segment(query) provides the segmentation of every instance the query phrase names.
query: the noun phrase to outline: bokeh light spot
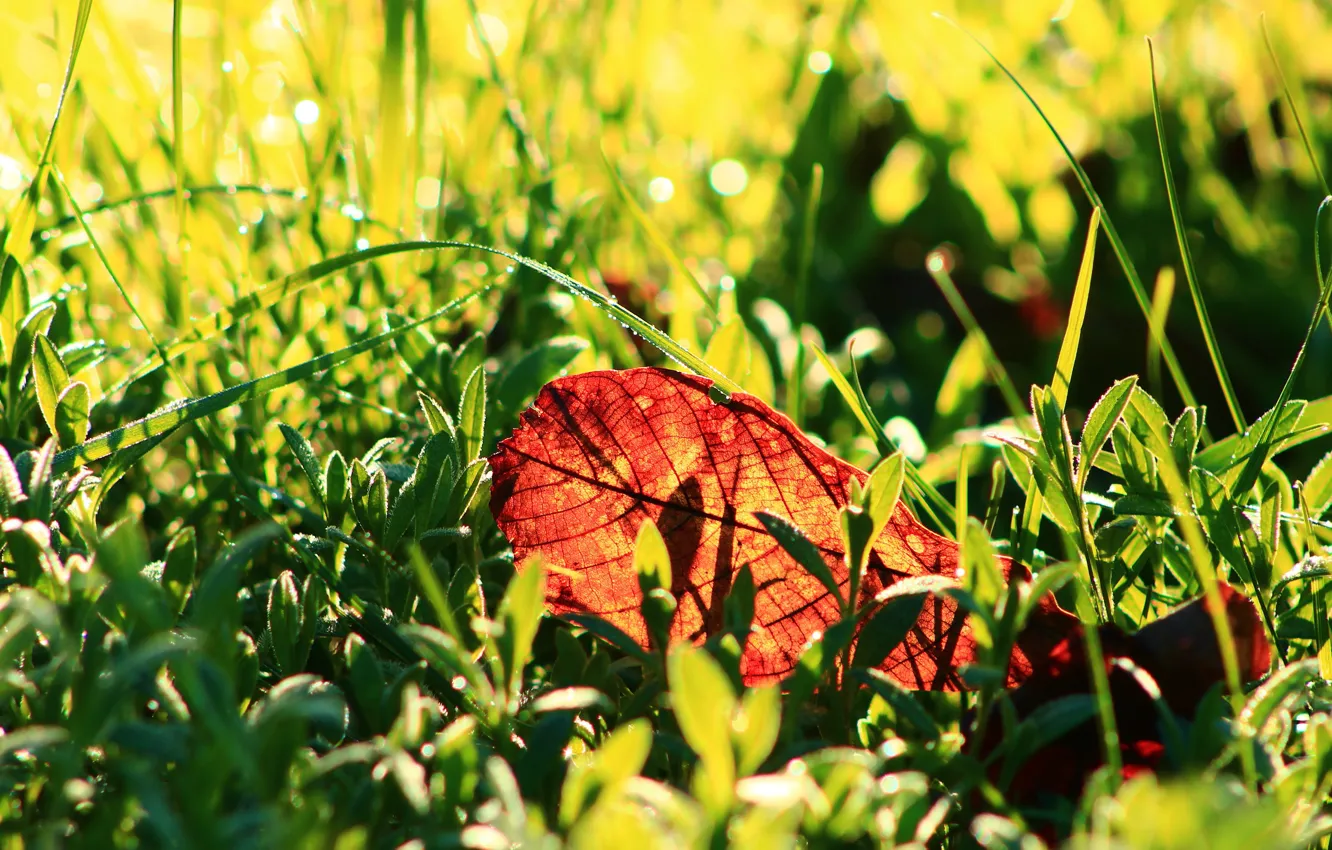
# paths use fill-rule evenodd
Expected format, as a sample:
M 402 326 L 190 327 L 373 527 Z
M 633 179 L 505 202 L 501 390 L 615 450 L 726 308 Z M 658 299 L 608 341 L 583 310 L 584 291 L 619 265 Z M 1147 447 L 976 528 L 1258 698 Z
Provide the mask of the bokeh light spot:
M 317 103 L 311 100 L 306 99 L 298 102 L 294 108 L 294 115 L 295 119 L 299 124 L 308 126 L 317 122 L 320 116 L 320 109 Z
M 649 182 L 648 189 L 648 193 L 654 202 L 660 203 L 664 203 L 668 201 L 673 197 L 675 189 L 673 183 L 669 178 L 663 177 L 656 177 Z
M 944 331 L 944 324 L 942 318 L 936 311 L 924 311 L 916 318 L 916 329 L 921 338 L 928 340 L 938 339 Z
M 421 177 L 417 182 L 415 192 L 415 202 L 421 209 L 433 209 L 438 205 L 441 194 L 441 183 L 436 177 Z
M 0 155 L 0 191 L 12 191 L 20 187 L 24 183 L 22 170 L 17 161 L 4 155 Z
M 733 196 L 742 192 L 748 184 L 748 174 L 744 166 L 739 162 L 733 159 L 725 159 L 718 162 L 712 167 L 709 177 L 711 187 L 719 194 L 725 196 Z
M 825 51 L 819 50 L 811 53 L 808 58 L 807 63 L 809 70 L 815 74 L 822 75 L 827 73 L 832 69 L 833 63 L 831 56 Z
M 495 16 L 483 13 L 477 16 L 480 22 L 482 32 L 492 51 L 497 57 L 503 54 L 509 39 L 509 32 L 507 27 L 501 19 Z M 474 26 L 469 25 L 466 36 L 466 51 L 475 58 L 483 58 L 484 52 Z

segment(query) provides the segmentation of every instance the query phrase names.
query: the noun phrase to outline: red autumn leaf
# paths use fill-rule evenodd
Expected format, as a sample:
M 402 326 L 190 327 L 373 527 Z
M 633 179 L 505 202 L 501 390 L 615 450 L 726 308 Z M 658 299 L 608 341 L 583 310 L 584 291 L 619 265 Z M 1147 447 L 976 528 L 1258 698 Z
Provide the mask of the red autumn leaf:
M 1120 743 L 1123 778 L 1158 769 L 1165 754 L 1165 742 L 1153 701 L 1134 677 L 1115 662 L 1125 658 L 1152 677 L 1172 714 L 1192 719 L 1207 692 L 1224 679 L 1221 649 L 1203 597 L 1177 608 L 1130 635 L 1111 623 L 1098 628 Z M 1020 767 L 1007 791 L 1010 802 L 1032 804 L 1044 796 L 1076 798 L 1090 774 L 1104 763 L 1102 747 L 1094 722 L 1090 720 L 1048 744 Z M 1093 693 L 1082 628 L 1076 625 L 1010 697 L 1019 721 L 1041 706 L 1061 697 Z M 1235 647 L 1242 682 L 1260 678 L 1269 668 L 1272 651 L 1254 604 L 1224 582 L 1219 588 Z M 992 725 L 983 750 L 992 750 L 1002 739 L 1002 731 Z
M 784 515 L 820 548 L 845 593 L 848 584 L 838 520 L 852 477 L 863 481 L 867 474 L 820 449 L 787 418 L 757 398 L 739 392 L 723 405 L 709 399 L 710 380 L 660 368 L 593 372 L 559 379 L 545 386 L 511 437 L 501 442 L 493 458 L 492 514 L 513 545 L 519 567 L 538 553 L 550 566 L 546 597 L 553 614 L 587 613 L 606 619 L 646 647 L 650 638 L 640 612 L 641 593 L 632 561 L 636 537 L 643 519 L 652 518 L 665 538 L 672 563 L 672 592 L 679 604 L 671 628 L 672 639 L 697 641 L 722 629 L 722 602 L 740 565 L 750 564 L 756 589 L 755 627 L 741 658 L 741 673 L 748 684 L 779 679 L 793 668 L 806 644 L 840 618 L 838 603 L 816 578 L 799 567 L 753 515 L 760 510 Z M 913 630 L 880 668 L 908 687 L 954 690 L 961 686 L 957 667 L 977 660 L 973 631 L 950 598 L 928 599 Z M 958 545 L 927 530 L 900 504 L 877 542 L 862 586 L 862 606 L 899 579 L 930 574 L 955 576 Z M 1065 634 L 1073 619 L 1047 596 L 1013 654 L 1007 681 L 1017 685 Z M 1006 577 L 1028 578 L 1024 567 L 1000 559 Z

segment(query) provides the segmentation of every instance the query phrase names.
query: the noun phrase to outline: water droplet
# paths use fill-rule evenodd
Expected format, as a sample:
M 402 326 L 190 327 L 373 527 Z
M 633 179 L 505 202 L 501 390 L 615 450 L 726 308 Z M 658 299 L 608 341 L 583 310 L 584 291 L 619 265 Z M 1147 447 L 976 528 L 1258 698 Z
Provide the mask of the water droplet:
M 506 272 L 511 274 L 515 272 L 515 267 L 512 263 L 506 267 Z
M 955 577 L 960 580 L 964 578 L 966 574 L 966 570 L 962 567 L 958 567 L 955 571 Z
M 237 186 L 233 185 L 228 185 L 226 188 L 226 194 L 233 196 L 237 194 L 238 190 Z

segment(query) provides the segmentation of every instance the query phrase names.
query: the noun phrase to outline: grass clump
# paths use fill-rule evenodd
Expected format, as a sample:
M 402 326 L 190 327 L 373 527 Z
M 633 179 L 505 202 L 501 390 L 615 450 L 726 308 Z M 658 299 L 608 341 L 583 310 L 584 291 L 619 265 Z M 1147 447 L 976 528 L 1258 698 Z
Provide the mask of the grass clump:
M 935 18 L 889 3 L 712 7 L 614 4 L 576 10 L 394 2 L 99 5 L 4 11 L 22 58 L 0 59 L 0 233 L 0 844 L 6 847 L 598 847 L 937 846 L 1328 847 L 1332 754 L 1329 621 L 1332 397 L 1326 319 L 1332 276 L 1294 264 L 1295 247 L 1317 243 L 1324 105 L 1298 88 L 1300 16 L 1282 8 L 1259 45 L 1189 3 L 1083 4 L 1036 21 L 1017 0 L 959 20 L 1014 64 L 999 65 Z M 544 594 L 566 565 L 517 564 L 490 511 L 491 456 L 547 382 L 591 370 L 666 365 L 711 377 L 717 405 L 743 391 L 787 414 L 832 453 L 875 472 L 841 518 L 851 576 L 846 596 L 800 529 L 766 512 L 758 519 L 836 596 L 842 621 L 808 642 L 788 679 L 745 688 L 739 651 L 754 615 L 754 578 L 739 564 L 714 640 L 644 647 L 600 619 L 547 617 Z M 861 607 L 866 528 L 882 529 L 899 498 L 925 526 L 959 544 L 960 582 L 908 586 Z M 969 611 L 979 648 L 961 693 L 905 689 L 880 663 L 907 635 L 931 591 Z M 1236 63 L 1278 60 L 1279 96 L 1259 97 L 1249 76 L 1175 70 L 1129 86 L 1125 66 L 1150 68 L 1140 34 L 1159 33 L 1157 57 L 1184 64 L 1188 37 L 1229 38 Z M 1008 690 L 1004 659 L 1041 627 L 1047 592 L 1082 621 L 1030 661 L 1053 669 L 1042 689 Z M 662 531 L 640 534 L 635 552 L 644 622 L 666 635 L 676 589 Z M 1238 169 L 1215 152 L 1229 112 L 1238 113 L 1252 162 Z M 1194 308 L 1166 321 L 1178 261 Z M 1031 566 L 1005 583 L 996 555 Z M 1082 250 L 1067 250 L 1081 212 L 1089 222 Z M 1137 269 L 1162 269 L 1154 299 Z M 1230 285 L 1257 268 L 1266 289 Z M 1103 235 L 1118 266 L 1095 261 Z M 1081 122 L 1078 140 L 1049 134 Z

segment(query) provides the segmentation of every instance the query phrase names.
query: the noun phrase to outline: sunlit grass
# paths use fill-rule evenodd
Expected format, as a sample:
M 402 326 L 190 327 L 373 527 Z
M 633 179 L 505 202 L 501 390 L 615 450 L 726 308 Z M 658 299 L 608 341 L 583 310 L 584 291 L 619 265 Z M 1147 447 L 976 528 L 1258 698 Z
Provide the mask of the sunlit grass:
M 1167 846 L 1281 832 L 1289 845 L 1327 846 L 1332 779 L 1327 618 L 1332 458 L 1280 453 L 1308 445 L 1332 427 L 1323 329 L 1332 280 L 1295 248 L 1318 243 L 1319 142 L 1332 129 L 1332 24 L 1317 3 L 1007 0 L 991 3 L 530 3 L 515 0 L 109 0 L 8 3 L 0 10 L 0 824 L 9 836 L 86 834 L 158 847 L 198 834 L 277 846 L 589 846 L 639 833 L 644 846 L 1034 845 L 1030 827 L 1131 836 L 1137 828 Z M 1027 588 L 987 586 L 976 570 L 1008 554 L 1084 620 L 1089 652 L 1115 654 L 1116 627 L 1132 630 L 1222 581 L 1244 588 L 1277 650 L 1272 675 L 1255 692 L 1224 615 L 1214 604 L 1219 688 L 1167 765 L 1184 769 L 1174 799 L 1195 833 L 1179 838 L 1142 788 L 1120 784 L 1119 728 L 1108 675 L 1096 662 L 1093 747 L 1110 767 L 1055 812 L 1013 805 L 976 740 L 990 727 L 1013 732 L 1003 769 L 1024 743 L 1078 715 L 1061 702 L 1020 724 L 982 653 L 972 675 L 981 696 L 913 695 L 874 671 L 853 668 L 848 622 L 811 640 L 786 691 L 739 688 L 738 650 L 716 635 L 706 649 L 653 654 L 593 622 L 540 618 L 546 578 L 578 579 L 576 565 L 515 568 L 489 511 L 487 455 L 556 376 L 646 364 L 673 365 L 714 379 L 715 405 L 743 390 L 785 412 L 821 446 L 867 469 L 885 458 L 923 525 L 970 548 L 957 596 L 975 615 L 985 652 L 1009 648 Z M 1298 315 L 1303 339 L 1274 331 L 1241 348 L 1266 315 Z M 1195 309 L 1171 311 L 1178 262 Z M 657 552 L 658 590 L 680 592 Z

